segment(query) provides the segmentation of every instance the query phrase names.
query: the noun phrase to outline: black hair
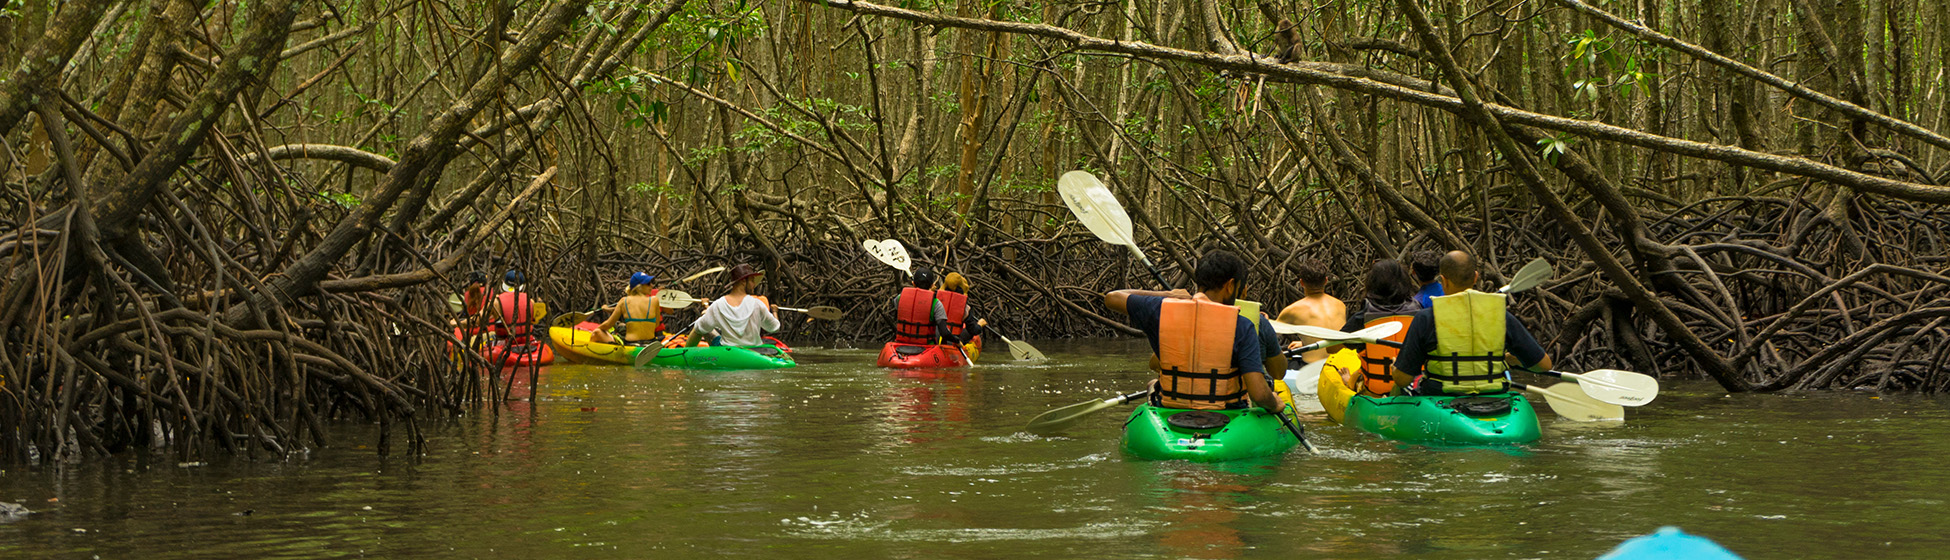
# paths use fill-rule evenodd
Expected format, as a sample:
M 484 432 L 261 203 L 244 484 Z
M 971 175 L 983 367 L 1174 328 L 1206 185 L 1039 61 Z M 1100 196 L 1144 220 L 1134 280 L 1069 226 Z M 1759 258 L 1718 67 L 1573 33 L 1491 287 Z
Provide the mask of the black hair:
M 1367 299 L 1380 306 L 1391 306 L 1398 305 L 1411 299 L 1419 291 L 1418 286 L 1400 262 L 1393 259 L 1383 259 L 1375 262 L 1368 274 L 1366 280 Z
M 1295 265 L 1298 278 L 1302 283 L 1308 286 L 1324 288 L 1331 273 L 1326 264 L 1316 259 L 1304 258 Z
M 1229 280 L 1236 282 L 1235 290 L 1247 283 L 1248 268 L 1246 262 L 1238 256 L 1228 251 L 1216 250 L 1204 254 L 1197 264 L 1193 278 L 1200 291 L 1212 290 L 1221 287 Z
M 1417 283 L 1425 285 L 1436 280 L 1439 273 L 1439 263 L 1442 253 L 1431 250 L 1424 250 L 1411 253 L 1408 258 L 1414 279 Z
M 936 273 L 929 268 L 923 267 L 924 268 L 915 269 L 912 274 L 913 278 L 913 285 L 925 289 L 932 289 L 936 281 Z
M 470 284 L 478 284 L 485 285 L 489 282 L 486 273 L 481 271 L 474 271 L 469 274 L 466 281 Z

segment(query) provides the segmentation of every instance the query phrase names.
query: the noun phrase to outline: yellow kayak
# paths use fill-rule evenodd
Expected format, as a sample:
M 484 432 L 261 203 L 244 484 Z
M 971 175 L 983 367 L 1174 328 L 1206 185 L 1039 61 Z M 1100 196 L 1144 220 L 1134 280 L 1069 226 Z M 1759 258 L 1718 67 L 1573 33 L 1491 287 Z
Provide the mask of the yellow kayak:
M 1317 393 L 1321 405 L 1332 422 L 1338 424 L 1342 422 L 1345 411 L 1350 401 L 1357 393 L 1356 389 L 1350 387 L 1345 380 L 1349 374 L 1358 375 L 1362 362 L 1358 354 L 1352 350 L 1343 348 L 1328 357 L 1320 369 Z
M 605 363 L 623 365 L 633 365 L 636 354 L 644 347 L 601 343 L 591 340 L 591 332 L 565 327 L 551 327 L 549 331 L 551 343 L 559 353 L 578 363 Z

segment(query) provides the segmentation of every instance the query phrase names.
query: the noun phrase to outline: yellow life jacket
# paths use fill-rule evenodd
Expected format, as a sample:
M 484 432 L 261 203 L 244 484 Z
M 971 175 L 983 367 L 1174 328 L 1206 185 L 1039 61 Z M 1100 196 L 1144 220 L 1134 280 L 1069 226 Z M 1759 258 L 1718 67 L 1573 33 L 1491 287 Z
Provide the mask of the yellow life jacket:
M 1246 386 L 1238 369 L 1233 366 L 1232 349 L 1240 309 L 1201 298 L 1191 299 L 1166 299 L 1161 304 L 1157 355 L 1160 371 L 1158 387 L 1159 405 L 1167 408 L 1214 410 L 1238 407 L 1247 402 Z
M 1502 392 L 1508 388 L 1504 377 L 1506 310 L 1506 295 L 1480 292 L 1472 289 L 1456 294 L 1432 298 L 1434 323 L 1437 342 L 1435 350 L 1429 354 L 1425 373 L 1431 378 L 1441 382 L 1444 393 L 1461 394 Z

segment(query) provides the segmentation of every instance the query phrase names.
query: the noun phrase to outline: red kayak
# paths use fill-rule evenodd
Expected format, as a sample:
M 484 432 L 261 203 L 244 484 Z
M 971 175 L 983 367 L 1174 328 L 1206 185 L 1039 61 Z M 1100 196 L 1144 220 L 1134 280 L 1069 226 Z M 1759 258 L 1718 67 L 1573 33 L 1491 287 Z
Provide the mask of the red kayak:
M 471 347 L 477 348 L 482 357 L 491 365 L 498 367 L 527 367 L 549 365 L 555 360 L 554 352 L 550 345 L 536 337 L 525 337 L 517 341 L 502 340 L 492 335 L 469 335 L 461 329 L 456 329 L 454 333 L 455 337 L 465 342 Z
M 967 366 L 968 362 L 959 348 L 954 345 L 916 345 L 893 342 L 889 342 L 884 346 L 877 363 L 880 367 L 899 368 L 946 368 Z

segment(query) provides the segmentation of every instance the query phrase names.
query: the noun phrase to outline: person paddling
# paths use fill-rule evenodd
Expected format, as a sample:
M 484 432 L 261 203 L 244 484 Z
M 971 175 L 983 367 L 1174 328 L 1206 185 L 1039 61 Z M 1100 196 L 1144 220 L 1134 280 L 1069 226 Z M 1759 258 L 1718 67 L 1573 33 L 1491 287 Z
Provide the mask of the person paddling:
M 1434 307 L 1415 312 L 1393 367 L 1402 375 L 1416 378 L 1409 392 L 1420 395 L 1495 393 L 1507 391 L 1506 364 L 1533 372 L 1549 371 L 1553 361 L 1517 318 L 1507 310 L 1506 295 L 1476 291 L 1474 286 L 1481 277 L 1468 253 L 1454 250 L 1439 259 L 1440 280 L 1447 295 L 1431 299 Z
M 1261 314 L 1257 322 L 1241 316 L 1234 302 L 1246 293 L 1248 268 L 1244 260 L 1227 251 L 1213 251 L 1202 255 L 1192 276 L 1201 293 L 1194 295 L 1181 290 L 1168 291 L 1122 290 L 1106 293 L 1104 303 L 1111 310 L 1129 315 L 1133 326 L 1144 332 L 1153 351 L 1153 366 L 1160 374 L 1152 386 L 1152 404 L 1168 408 L 1210 410 L 1257 407 L 1276 412 L 1284 409 L 1265 373 L 1272 358 L 1265 358 L 1261 346 L 1261 333 L 1272 333 L 1272 327 Z M 1279 358 L 1282 371 L 1285 358 Z
M 963 342 L 964 350 L 970 359 L 978 359 L 982 342 L 981 336 L 986 330 L 987 321 L 979 315 L 974 306 L 970 305 L 967 298 L 971 284 L 964 276 L 957 272 L 951 272 L 944 276 L 941 290 L 935 292 L 946 316 L 949 329 Z
M 525 291 L 525 276 L 520 270 L 509 270 L 504 276 L 501 293 L 495 296 L 494 305 L 490 307 L 490 327 L 499 338 L 515 343 L 527 342 L 533 335 L 535 325 L 547 314 L 547 305 Z
M 644 272 L 636 272 L 630 278 L 625 295 L 613 306 L 614 310 L 591 335 L 591 339 L 596 342 L 612 344 L 617 343 L 610 333 L 619 323 L 622 327 L 623 344 L 632 345 L 661 344 L 663 326 L 661 321 L 662 309 L 656 301 L 657 289 L 655 276 Z
M 1295 263 L 1299 282 L 1303 290 L 1303 297 L 1283 309 L 1279 315 L 1279 321 L 1289 324 L 1315 326 L 1336 330 L 1345 324 L 1347 316 L 1347 305 L 1341 300 L 1325 293 L 1330 274 L 1326 265 L 1315 259 L 1308 258 Z M 1304 362 L 1315 362 L 1326 358 L 1329 352 L 1323 349 L 1310 351 L 1300 356 Z M 1302 337 L 1295 347 L 1318 341 L 1309 337 Z
M 477 328 L 481 324 L 485 317 L 490 297 L 487 274 L 480 271 L 473 271 L 467 278 L 467 283 L 460 292 L 463 303 L 461 316 L 450 321 L 450 326 L 472 328 Z
M 1389 322 L 1402 323 L 1404 328 L 1389 339 L 1398 343 L 1402 340 L 1415 312 L 1424 308 L 1416 301 L 1417 286 L 1406 268 L 1398 260 L 1382 259 L 1375 262 L 1366 278 L 1366 296 L 1348 317 L 1346 324 L 1339 330 L 1351 332 Z M 1387 396 L 1409 378 L 1396 379 L 1391 370 L 1400 348 L 1382 344 L 1371 345 L 1352 343 L 1344 346 L 1359 353 L 1363 363 L 1358 379 L 1350 378 L 1343 380 L 1347 385 L 1369 396 Z
M 696 322 L 684 346 L 693 347 L 707 337 L 715 337 L 714 346 L 765 346 L 764 333 L 777 331 L 782 326 L 766 299 L 749 294 L 764 274 L 745 264 L 740 264 L 730 270 L 731 286 L 729 293 L 711 303 Z
M 966 296 L 962 293 L 942 290 L 939 279 L 933 270 L 925 267 L 914 270 L 912 274 L 912 286 L 903 289 L 897 300 L 895 341 L 904 344 L 928 345 L 939 344 L 958 344 L 966 342 L 987 326 L 986 319 L 978 320 L 972 329 L 956 328 L 967 320 Z

